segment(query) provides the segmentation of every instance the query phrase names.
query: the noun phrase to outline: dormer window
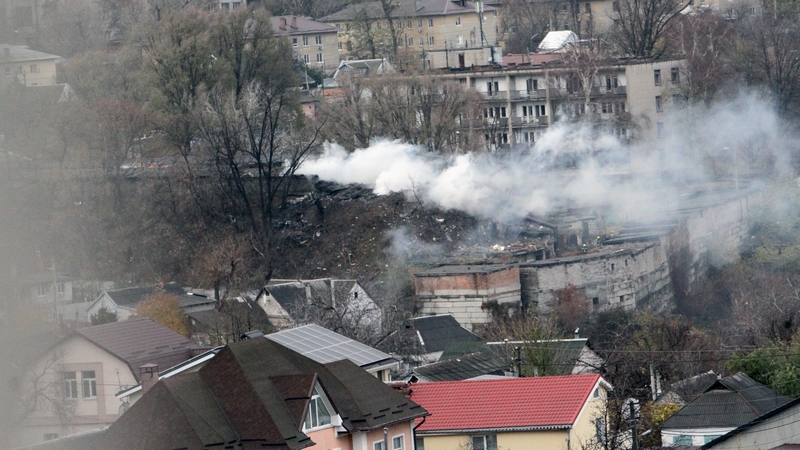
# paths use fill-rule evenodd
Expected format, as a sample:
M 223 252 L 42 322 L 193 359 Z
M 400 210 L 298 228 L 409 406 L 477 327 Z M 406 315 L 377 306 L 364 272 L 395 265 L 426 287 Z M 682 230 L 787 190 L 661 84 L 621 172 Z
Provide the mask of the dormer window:
M 314 389 L 308 408 L 304 425 L 304 430 L 316 428 L 332 424 L 331 423 L 331 410 L 329 406 L 321 393 L 321 389 L 318 384 Z

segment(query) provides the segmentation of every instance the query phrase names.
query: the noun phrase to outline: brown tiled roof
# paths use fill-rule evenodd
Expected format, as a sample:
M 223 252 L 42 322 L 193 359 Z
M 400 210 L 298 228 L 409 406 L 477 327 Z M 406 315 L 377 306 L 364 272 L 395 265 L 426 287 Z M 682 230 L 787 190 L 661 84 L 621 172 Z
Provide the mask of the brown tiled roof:
M 127 363 L 138 380 L 140 366 L 149 363 L 155 364 L 162 368 L 169 368 L 196 355 L 202 348 L 186 337 L 148 318 L 144 318 L 111 323 L 80 329 L 75 332 L 119 358 Z
M 319 383 L 343 421 L 343 426 L 350 431 L 377 429 L 392 423 L 411 420 L 426 414 L 422 408 L 348 361 L 341 361 L 325 365 L 317 363 L 267 339 L 250 339 L 228 346 L 198 372 L 181 374 L 160 381 L 111 426 L 92 446 L 92 450 L 201 449 L 217 446 L 221 448 L 271 448 L 275 450 L 296 450 L 315 444 L 301 431 L 305 410 L 315 384 Z

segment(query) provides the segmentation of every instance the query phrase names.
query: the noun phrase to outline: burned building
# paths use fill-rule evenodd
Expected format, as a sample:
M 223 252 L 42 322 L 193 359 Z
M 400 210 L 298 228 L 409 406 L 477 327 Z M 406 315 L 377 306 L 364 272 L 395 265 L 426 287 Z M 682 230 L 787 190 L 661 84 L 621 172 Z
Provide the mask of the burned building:
M 444 266 L 415 274 L 415 281 L 417 306 L 421 315 L 451 314 L 464 327 L 471 330 L 477 325 L 486 324 L 491 321 L 491 304 L 518 310 L 521 306 L 520 295 L 520 274 L 518 265 L 486 264 L 483 265 L 456 265 Z

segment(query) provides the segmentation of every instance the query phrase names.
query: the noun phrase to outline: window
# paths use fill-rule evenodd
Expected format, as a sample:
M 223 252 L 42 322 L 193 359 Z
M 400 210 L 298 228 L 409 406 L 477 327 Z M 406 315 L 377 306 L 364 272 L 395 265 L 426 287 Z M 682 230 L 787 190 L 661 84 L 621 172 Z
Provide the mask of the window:
M 536 111 L 536 116 L 545 116 L 546 114 L 546 105 L 544 104 L 540 104 L 542 105 L 535 105 Z
M 36 64 L 32 64 L 31 66 L 30 64 L 30 73 L 34 74 L 37 73 L 37 68 Z
M 497 442 L 496 435 L 487 435 L 483 436 L 471 436 L 471 450 L 497 450 Z
M 434 19 L 430 18 L 428 20 L 428 28 L 433 28 L 434 24 L 433 26 L 433 20 Z
M 422 28 L 423 24 L 423 20 L 422 19 L 418 19 L 417 22 L 417 26 L 418 28 Z
M 657 122 L 657 136 L 660 137 L 662 136 L 664 128 L 664 123 L 662 122 Z
M 592 300 L 592 304 L 596 306 L 597 305 L 599 305 L 599 297 L 593 297 Z
M 315 37 L 315 44 L 318 45 L 322 45 L 322 36 L 319 36 L 319 35 Z
M 310 63 L 310 58 L 308 54 L 304 54 L 303 57 L 303 59 L 306 64 Z M 349 45 L 349 42 L 348 43 Z
M 407 28 L 410 29 L 412 28 L 412 20 L 410 19 L 408 20 L 407 21 Z
M 620 295 L 619 297 L 619 301 L 620 303 L 624 301 L 624 295 Z
M 656 111 L 658 112 L 662 112 L 663 110 L 662 100 L 661 96 L 657 96 L 655 97 Z
M 63 283 L 58 283 L 57 286 L 57 291 L 59 294 L 63 294 L 65 290 L 65 284 Z
M 618 80 L 617 76 L 607 76 L 606 79 L 606 89 L 609 90 L 609 91 L 618 87 Z
M 37 295 L 40 297 L 42 297 L 46 295 L 49 289 L 48 289 L 47 285 L 38 285 L 37 288 Z
M 319 63 L 323 63 L 323 54 L 321 53 L 317 53 L 316 56 L 316 62 Z
M 613 103 L 605 102 L 601 104 L 601 109 L 602 113 L 613 113 Z
M 341 41 L 337 43 L 338 51 L 342 51 L 343 48 L 342 43 Z
M 400 29 L 402 29 L 402 21 L 397 19 L 395 28 Z
M 62 393 L 65 399 L 74 399 L 78 398 L 78 389 L 76 372 L 72 371 L 72 372 L 61 372 L 62 386 Z
M 314 428 L 331 424 L 331 415 L 321 397 L 319 393 L 318 387 L 315 387 L 312 397 L 309 403 L 304 429 Z
M 428 39 L 428 44 L 429 46 L 433 46 L 434 44 L 434 36 L 429 36 Z
M 606 440 L 606 430 L 605 419 L 602 417 L 595 419 L 595 423 L 596 433 L 597 442 L 601 444 L 605 444 Z
M 690 435 L 678 435 L 680 436 L 675 436 L 673 439 L 673 446 L 692 446 L 692 436 Z
M 612 9 L 614 12 L 618 12 L 619 10 L 619 3 L 618 1 L 614 1 L 612 4 Z M 704 0 L 700 0 L 702 1 Z
M 298 40 L 295 36 L 293 39 L 292 37 L 292 46 L 294 47 L 298 47 Z
M 422 47 L 424 46 L 424 39 L 425 38 L 421 37 L 419 39 L 419 46 Z
M 350 52 L 354 49 L 352 47 L 352 43 L 351 41 L 347 41 L 346 44 L 347 51 Z
M 610 269 L 612 270 L 610 271 L 614 271 L 615 267 L 615 264 L 613 263 L 611 263 Z M 599 242 L 599 239 L 598 240 Z
M 309 45 L 309 41 L 308 36 L 302 36 L 303 46 L 307 46 Z
M 618 104 L 617 102 L 616 110 L 618 114 L 624 113 L 626 110 L 625 102 L 619 102 Z
M 585 13 L 590 14 L 591 12 L 591 4 L 589 3 L 585 3 Z
M 96 386 L 95 371 L 81 371 L 82 388 L 83 398 L 94 398 L 97 396 L 96 391 Z
M 601 394 L 599 387 L 597 389 L 596 387 L 594 391 L 593 392 L 593 398 L 595 399 L 599 399 L 602 397 Z
M 679 68 L 672 68 L 671 71 L 671 82 L 674 84 L 679 84 L 680 82 L 680 73 Z
M 461 24 L 461 16 L 457 16 L 455 21 L 455 25 L 460 26 Z
M 661 71 L 660 69 L 656 69 L 655 71 L 654 69 L 654 84 L 657 86 L 661 85 L 662 82 L 661 77 Z
M 413 39 L 412 37 L 408 37 L 407 40 L 407 46 L 409 47 L 413 47 Z
M 415 437 L 415 449 L 418 450 L 424 450 L 424 438 L 419 437 Z
M 462 46 L 464 42 L 463 35 L 458 35 L 457 38 L 457 42 L 460 47 L 461 44 Z
M 392 450 L 404 450 L 404 435 L 399 435 L 401 436 L 396 436 L 392 438 Z

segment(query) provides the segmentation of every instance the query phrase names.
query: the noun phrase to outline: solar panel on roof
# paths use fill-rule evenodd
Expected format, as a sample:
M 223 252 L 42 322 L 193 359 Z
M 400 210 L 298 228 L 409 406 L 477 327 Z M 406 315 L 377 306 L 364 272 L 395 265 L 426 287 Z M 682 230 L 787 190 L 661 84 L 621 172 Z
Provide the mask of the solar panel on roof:
M 392 357 L 389 355 L 341 335 L 316 325 L 309 325 L 264 336 L 270 339 L 320 363 L 327 363 L 347 359 L 360 366 L 369 365 Z

